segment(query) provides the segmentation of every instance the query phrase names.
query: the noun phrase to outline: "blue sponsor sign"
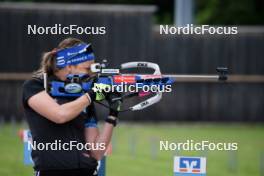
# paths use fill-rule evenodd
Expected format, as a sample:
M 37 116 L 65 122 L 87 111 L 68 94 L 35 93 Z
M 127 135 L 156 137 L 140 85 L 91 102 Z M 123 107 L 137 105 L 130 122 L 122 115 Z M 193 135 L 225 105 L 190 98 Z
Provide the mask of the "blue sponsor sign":
M 205 176 L 206 174 L 206 158 L 204 157 L 189 157 L 179 156 L 175 156 L 174 159 L 174 176 Z

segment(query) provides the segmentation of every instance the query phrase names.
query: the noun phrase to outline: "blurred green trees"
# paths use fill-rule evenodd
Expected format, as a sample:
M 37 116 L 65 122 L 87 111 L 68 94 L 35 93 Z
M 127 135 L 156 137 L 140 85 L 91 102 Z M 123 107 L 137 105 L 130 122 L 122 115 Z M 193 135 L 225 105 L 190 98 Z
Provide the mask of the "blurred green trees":
M 233 25 L 259 25 L 264 24 L 264 1 L 262 0 L 197 0 L 196 3 L 196 11 L 195 15 L 196 21 L 199 24 L 212 24 Z
M 195 4 L 194 12 L 195 16 L 195 20 L 196 24 L 235 25 L 264 25 L 264 0 L 194 0 Z M 158 9 L 155 15 L 155 23 L 172 24 L 173 22 L 173 16 L 174 0 L 6 0 L 9 1 L 23 1 L 46 2 L 62 2 L 87 3 L 110 4 L 132 4 L 157 5 Z

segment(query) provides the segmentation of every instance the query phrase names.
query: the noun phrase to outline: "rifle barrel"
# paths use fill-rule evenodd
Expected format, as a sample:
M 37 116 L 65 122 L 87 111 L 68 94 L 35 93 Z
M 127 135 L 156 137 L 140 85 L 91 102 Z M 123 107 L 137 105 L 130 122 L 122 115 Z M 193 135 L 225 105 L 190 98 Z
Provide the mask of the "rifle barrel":
M 178 75 L 175 74 L 171 75 L 163 75 L 161 76 L 168 77 L 176 79 L 175 80 L 175 82 L 215 82 L 219 81 L 220 76 L 218 75 Z

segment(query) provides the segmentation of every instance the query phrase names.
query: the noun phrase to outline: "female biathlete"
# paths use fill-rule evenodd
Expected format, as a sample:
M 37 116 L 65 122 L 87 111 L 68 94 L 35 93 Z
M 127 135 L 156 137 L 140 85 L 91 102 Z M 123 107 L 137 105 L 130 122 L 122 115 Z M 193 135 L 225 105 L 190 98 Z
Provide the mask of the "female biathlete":
M 34 164 L 35 176 L 90 176 L 96 174 L 97 162 L 102 158 L 109 143 L 117 120 L 118 112 L 121 103 L 120 101 L 112 102 L 106 97 L 118 96 L 114 93 L 109 93 L 101 92 L 100 95 L 92 89 L 83 95 L 77 98 L 61 97 L 51 97 L 45 89 L 43 72 L 45 73 L 49 82 L 57 80 L 63 81 L 66 80 L 68 74 L 91 74 L 90 66 L 94 61 L 94 55 L 90 45 L 78 39 L 72 38 L 68 38 L 59 43 L 58 47 L 49 52 L 43 54 L 40 69 L 33 73 L 32 78 L 24 82 L 23 89 L 23 104 L 27 121 L 31 132 L 33 141 L 36 145 L 32 152 L 32 157 Z M 100 133 L 97 127 L 97 119 L 94 110 L 93 102 L 103 100 L 104 98 L 108 101 L 110 109 L 109 116 L 107 117 Z M 41 149 L 37 147 L 41 145 Z

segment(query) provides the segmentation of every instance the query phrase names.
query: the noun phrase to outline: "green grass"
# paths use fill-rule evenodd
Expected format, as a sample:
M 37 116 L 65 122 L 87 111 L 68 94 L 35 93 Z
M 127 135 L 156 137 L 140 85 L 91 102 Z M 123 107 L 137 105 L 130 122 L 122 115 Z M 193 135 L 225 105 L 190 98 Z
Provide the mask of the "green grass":
M 264 160 L 264 125 L 230 124 L 212 124 L 186 123 L 184 124 L 144 124 L 140 125 L 136 124 L 120 124 L 115 130 L 113 141 L 113 154 L 107 158 L 107 176 L 130 176 L 134 175 L 145 176 L 173 176 L 173 155 L 199 156 L 207 156 L 207 171 L 208 175 L 217 176 L 256 176 L 260 175 L 260 163 L 261 155 Z M 17 133 L 18 129 L 23 127 L 23 125 L 16 126 L 12 125 L 5 125 L 0 127 L 0 175 L 11 176 L 17 175 L 22 176 L 33 175 L 32 167 L 23 165 L 23 148 L 22 141 L 18 138 Z M 203 140 L 207 140 L 211 142 L 238 142 L 238 152 L 218 151 L 159 151 L 159 140 L 167 140 L 171 142 L 184 142 L 189 139 L 198 142 Z M 264 162 L 263 167 L 264 170 Z

